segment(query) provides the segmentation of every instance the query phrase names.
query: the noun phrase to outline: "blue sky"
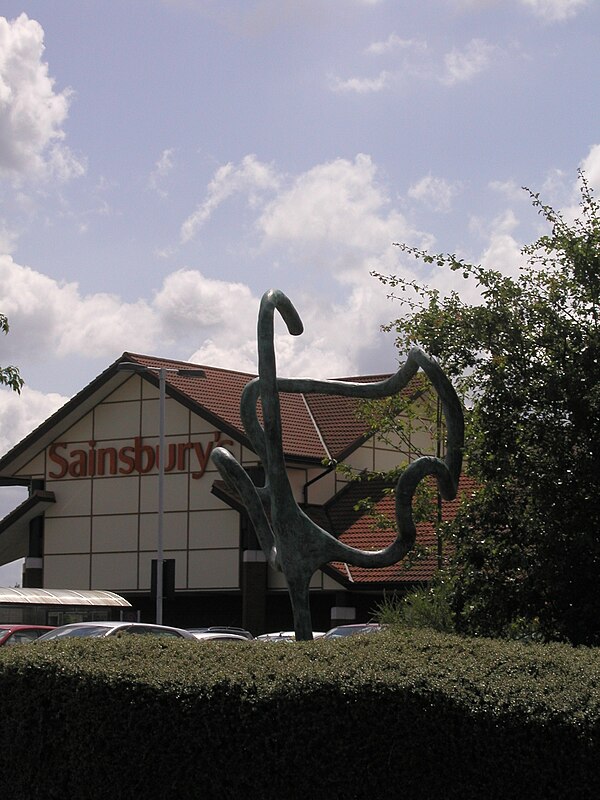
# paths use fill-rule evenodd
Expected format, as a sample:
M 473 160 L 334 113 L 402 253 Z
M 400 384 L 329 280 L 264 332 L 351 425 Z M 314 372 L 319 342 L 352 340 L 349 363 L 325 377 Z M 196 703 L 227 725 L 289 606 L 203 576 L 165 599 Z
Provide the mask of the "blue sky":
M 449 252 L 511 272 L 521 260 L 519 249 L 543 230 L 522 186 L 541 192 L 544 200 L 568 213 L 577 201 L 577 169 L 584 168 L 592 186 L 600 187 L 600 136 L 598 111 L 600 3 L 589 0 L 235 0 L 55 0 L 51 3 L 3 0 L 0 25 L 0 311 L 8 315 L 12 331 L 1 343 L 0 364 L 17 363 L 27 383 L 21 397 L 0 391 L 0 449 L 3 453 L 126 350 L 245 370 L 255 367 L 255 323 L 259 297 L 270 287 L 282 288 L 294 301 L 305 323 L 304 336 L 291 340 L 280 331 L 277 343 L 280 374 L 328 376 L 392 371 L 398 358 L 390 338 L 378 326 L 403 312 L 369 272 L 401 274 L 473 298 L 475 291 L 457 278 L 407 260 L 393 241 Z M 14 506 L 14 495 L 4 489 L 0 514 Z

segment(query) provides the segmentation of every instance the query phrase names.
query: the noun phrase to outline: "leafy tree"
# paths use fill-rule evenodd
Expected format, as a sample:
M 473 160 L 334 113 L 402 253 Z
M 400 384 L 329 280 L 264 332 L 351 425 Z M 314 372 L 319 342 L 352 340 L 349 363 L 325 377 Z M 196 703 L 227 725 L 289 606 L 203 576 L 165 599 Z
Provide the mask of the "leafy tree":
M 409 312 L 390 324 L 402 352 L 416 343 L 438 358 L 451 378 L 460 383 L 469 401 L 466 452 L 468 469 L 481 487 L 444 531 L 454 552 L 447 572 L 440 577 L 446 591 L 451 585 L 451 602 L 458 628 L 473 635 L 514 635 L 515 631 L 534 631 L 543 637 L 588 644 L 600 644 L 600 206 L 581 172 L 579 217 L 571 223 L 529 191 L 534 206 L 550 226 L 550 232 L 523 249 L 524 263 L 515 278 L 481 265 L 472 265 L 450 254 L 435 255 L 399 244 L 403 251 L 428 264 L 455 271 L 480 287 L 481 303 L 464 303 L 456 291 L 444 297 L 436 290 L 393 276 L 376 275 Z
M 6 385 L 19 394 L 24 382 L 20 375 L 18 368 L 11 365 L 6 367 L 0 367 L 0 384 Z M 9 329 L 8 318 L 4 315 L 0 313 L 0 330 L 6 334 L 8 333 Z

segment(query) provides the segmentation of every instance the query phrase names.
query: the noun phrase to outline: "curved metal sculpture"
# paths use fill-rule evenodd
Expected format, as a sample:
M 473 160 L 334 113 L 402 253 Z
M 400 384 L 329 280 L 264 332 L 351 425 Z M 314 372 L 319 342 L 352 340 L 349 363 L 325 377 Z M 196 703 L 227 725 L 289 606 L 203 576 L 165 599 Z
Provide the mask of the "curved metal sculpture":
M 462 407 L 454 389 L 437 363 L 418 347 L 411 348 L 404 365 L 392 376 L 380 382 L 369 383 L 277 377 L 273 337 L 274 315 L 276 310 L 281 314 L 291 335 L 300 335 L 303 331 L 302 322 L 291 301 L 280 290 L 268 290 L 261 300 L 257 330 L 259 375 L 244 387 L 241 399 L 241 417 L 249 439 L 264 468 L 265 484 L 261 487 L 255 486 L 246 472 L 229 451 L 223 448 L 215 448 L 210 455 L 225 482 L 242 500 L 270 566 L 283 572 L 287 581 L 293 611 L 296 640 L 312 640 L 312 627 L 309 602 L 309 584 L 314 571 L 330 561 L 342 561 L 356 566 L 378 568 L 392 565 L 406 556 L 415 543 L 416 530 L 412 514 L 412 499 L 418 483 L 429 474 L 435 476 L 443 499 L 451 500 L 456 497 L 461 469 L 464 432 Z M 396 540 L 382 551 L 364 551 L 345 545 L 310 519 L 297 505 L 288 479 L 283 449 L 279 392 L 328 394 L 370 399 L 387 397 L 400 392 L 420 368 L 425 372 L 440 397 L 447 428 L 447 445 L 445 459 L 428 456 L 421 457 L 408 465 L 398 480 L 395 492 L 397 535 Z M 265 428 L 260 423 L 257 412 L 257 402 L 260 397 Z

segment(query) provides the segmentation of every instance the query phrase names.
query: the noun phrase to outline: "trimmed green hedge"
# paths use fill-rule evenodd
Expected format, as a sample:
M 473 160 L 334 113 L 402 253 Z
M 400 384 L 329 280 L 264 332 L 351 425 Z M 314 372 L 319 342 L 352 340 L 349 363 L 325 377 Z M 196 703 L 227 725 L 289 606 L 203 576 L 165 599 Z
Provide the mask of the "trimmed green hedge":
M 289 799 L 350 798 L 428 800 L 513 798 L 574 800 L 600 797 L 600 651 L 556 644 L 536 645 L 462 638 L 418 630 L 405 630 L 335 641 L 289 644 L 166 641 L 148 636 L 108 640 L 75 640 L 6 648 L 0 655 L 0 774 L 9 778 L 2 796 L 8 800 L 125 800 L 234 798 Z

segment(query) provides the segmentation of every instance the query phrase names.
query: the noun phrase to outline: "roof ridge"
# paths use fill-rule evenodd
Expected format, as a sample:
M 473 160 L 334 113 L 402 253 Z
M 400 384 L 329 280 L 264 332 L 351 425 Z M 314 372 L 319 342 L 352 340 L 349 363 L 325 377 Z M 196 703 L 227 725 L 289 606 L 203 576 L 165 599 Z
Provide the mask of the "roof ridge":
M 237 370 L 222 367 L 218 367 L 206 364 L 178 359 L 174 359 L 151 355 L 135 353 L 125 351 L 121 357 L 117 361 L 119 362 L 126 358 L 138 360 L 142 359 L 148 361 L 169 363 L 169 364 L 202 368 L 218 372 L 242 376 L 246 376 L 252 379 L 257 377 L 257 373 Z
M 322 445 L 327 458 L 330 462 L 333 460 L 331 454 L 319 427 L 319 426 L 311 410 L 305 395 L 302 391 L 300 394 L 310 419 L 315 429 L 319 439 Z

